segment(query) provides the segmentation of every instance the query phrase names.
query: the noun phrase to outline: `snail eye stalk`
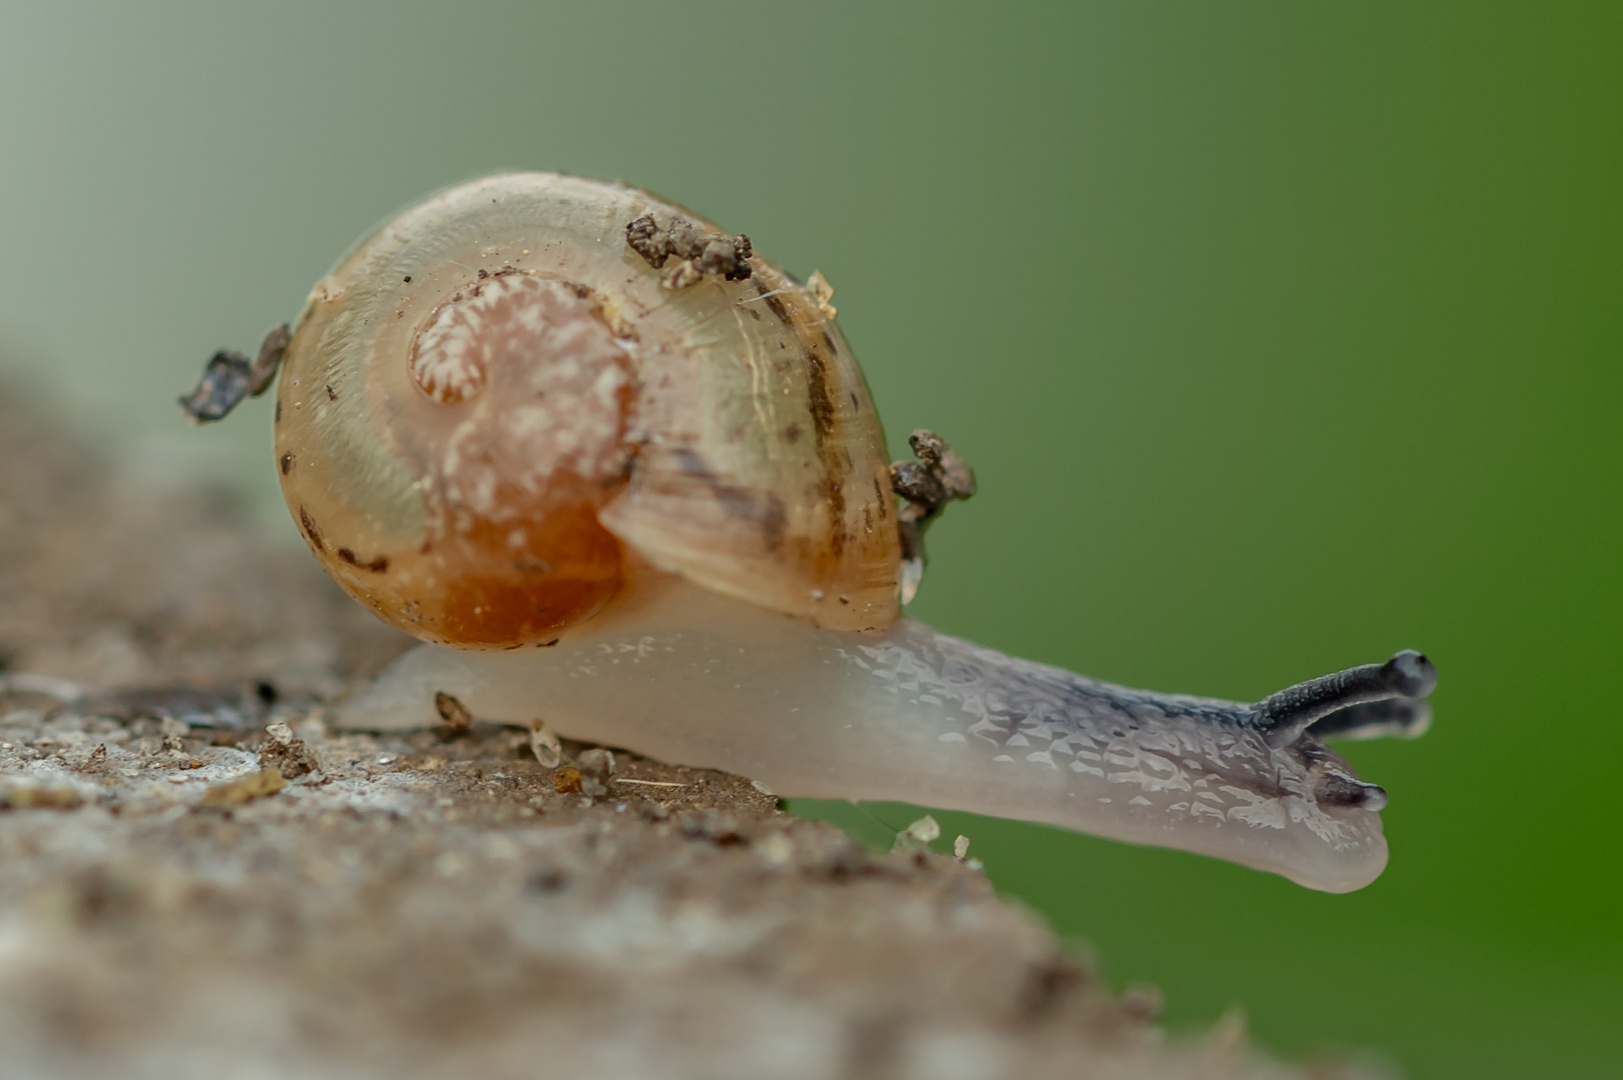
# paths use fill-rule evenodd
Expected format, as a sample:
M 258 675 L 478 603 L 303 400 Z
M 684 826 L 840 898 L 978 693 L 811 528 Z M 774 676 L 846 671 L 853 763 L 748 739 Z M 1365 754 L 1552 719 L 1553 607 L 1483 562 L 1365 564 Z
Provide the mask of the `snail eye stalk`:
M 1384 663 L 1364 665 L 1299 683 L 1269 696 L 1253 705 L 1249 716 L 1242 718 L 1242 724 L 1260 730 L 1269 746 L 1275 749 L 1291 744 L 1319 722 L 1350 708 L 1396 699 L 1414 701 L 1427 697 L 1437 685 L 1436 668 L 1425 655 L 1413 650 L 1403 650 Z M 1332 726 L 1330 732 L 1357 730 L 1364 726 L 1355 713 L 1351 727 Z

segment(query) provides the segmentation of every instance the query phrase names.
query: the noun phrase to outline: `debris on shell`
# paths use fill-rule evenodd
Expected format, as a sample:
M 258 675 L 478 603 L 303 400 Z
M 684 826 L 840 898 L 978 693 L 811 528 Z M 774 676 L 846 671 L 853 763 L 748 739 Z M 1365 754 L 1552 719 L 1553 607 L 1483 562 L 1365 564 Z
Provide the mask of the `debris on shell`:
M 814 299 L 820 312 L 825 319 L 834 319 L 837 315 L 837 309 L 831 302 L 834 295 L 834 289 L 822 272 L 818 270 L 813 272 L 807 283 L 807 287 Z
M 748 280 L 753 270 L 750 261 L 753 254 L 750 238 L 744 234 L 704 233 L 684 218 L 672 217 L 661 227 L 653 215 L 647 214 L 628 223 L 625 230 L 627 244 L 655 269 L 664 269 L 659 283 L 665 290 L 678 291 L 697 283 L 708 275 L 718 275 L 729 281 Z M 673 255 L 678 261 L 667 265 Z

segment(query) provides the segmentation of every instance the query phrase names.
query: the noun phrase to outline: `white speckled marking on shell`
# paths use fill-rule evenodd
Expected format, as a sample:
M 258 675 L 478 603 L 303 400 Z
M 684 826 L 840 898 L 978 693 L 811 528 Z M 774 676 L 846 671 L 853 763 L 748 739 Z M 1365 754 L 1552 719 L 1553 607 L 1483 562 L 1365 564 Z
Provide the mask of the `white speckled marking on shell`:
M 414 378 L 437 403 L 466 407 L 444 410 L 455 422 L 439 459 L 434 496 L 496 523 L 521 522 L 524 506 L 497 496 L 507 484 L 538 492 L 556 474 L 567 474 L 601 485 L 614 484 L 623 466 L 621 393 L 629 386 L 629 357 L 585 299 L 561 282 L 514 272 L 472 284 L 445 304 L 419 339 L 410 364 Z M 487 397 L 477 396 L 495 371 L 500 376 Z M 531 362 L 537 356 L 554 358 L 550 363 Z

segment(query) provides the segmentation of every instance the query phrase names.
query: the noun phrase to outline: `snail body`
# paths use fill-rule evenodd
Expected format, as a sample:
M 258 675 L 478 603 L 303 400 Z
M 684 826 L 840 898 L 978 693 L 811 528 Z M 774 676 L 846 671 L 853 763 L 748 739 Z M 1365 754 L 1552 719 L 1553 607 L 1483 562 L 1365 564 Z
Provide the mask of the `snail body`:
M 286 501 L 313 552 L 345 589 L 388 621 L 425 641 L 335 708 L 340 725 L 376 729 L 430 726 L 445 693 L 486 719 L 545 722 L 560 734 L 753 777 L 783 795 L 900 800 L 1041 821 L 1127 841 L 1181 848 L 1280 873 L 1311 888 L 1345 892 L 1373 881 L 1388 859 L 1378 812 L 1387 798 L 1323 745 L 1323 735 L 1419 734 L 1436 671 L 1418 652 L 1306 682 L 1251 704 L 1129 690 L 984 649 L 900 617 L 923 566 L 919 536 L 946 501 L 973 492 L 973 476 L 935 437 L 915 434 L 919 462 L 887 466 L 883 431 L 860 372 L 834 323 L 825 281 L 803 287 L 755 252 L 751 243 L 631 187 L 546 174 L 506 174 L 452 188 L 405 212 L 363 242 L 317 287 L 289 340 L 272 335 L 257 362 L 221 352 L 185 406 L 196 420 L 218 419 L 240 396 L 264 389 L 281 358 L 274 445 Z
M 436 694 L 449 693 L 478 716 L 515 720 L 538 715 L 564 735 L 748 776 L 780 794 L 804 797 L 903 801 L 1057 825 L 1123 841 L 1189 850 L 1272 871 L 1315 889 L 1343 893 L 1378 877 L 1388 858 L 1379 815 L 1385 792 L 1359 780 L 1339 757 L 1309 737 L 1275 750 L 1260 729 L 1235 722 L 1248 707 L 1229 702 L 1128 690 L 994 652 L 904 618 L 877 636 L 827 629 L 677 580 L 663 580 L 631 618 L 595 621 L 546 649 L 502 652 L 417 647 L 338 708 L 341 725 L 373 730 L 437 724 Z

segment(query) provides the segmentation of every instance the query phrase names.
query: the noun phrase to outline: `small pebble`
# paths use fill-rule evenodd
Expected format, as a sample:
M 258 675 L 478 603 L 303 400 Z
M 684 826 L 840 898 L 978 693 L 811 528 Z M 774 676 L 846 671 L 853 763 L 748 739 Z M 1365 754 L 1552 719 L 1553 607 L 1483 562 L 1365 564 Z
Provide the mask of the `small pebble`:
M 471 712 L 454 696 L 438 691 L 435 695 L 435 706 L 439 715 L 453 732 L 465 732 L 471 727 L 473 718 Z
M 277 767 L 271 766 L 237 778 L 212 785 L 205 790 L 200 805 L 215 807 L 230 806 L 277 793 L 287 785 Z
M 758 848 L 763 861 L 775 868 L 781 868 L 791 865 L 794 859 L 794 845 L 787 835 L 781 832 L 775 832 L 759 843 Z
M 910 824 L 907 828 L 897 834 L 892 851 L 923 851 L 941 836 L 941 828 L 932 816 L 927 815 Z
M 615 772 L 615 760 L 612 752 L 602 748 L 592 748 L 581 752 L 576 759 L 577 767 L 585 774 L 600 777 L 608 777 Z
M 529 744 L 539 764 L 544 768 L 556 768 L 562 760 L 562 748 L 558 736 L 549 730 L 542 721 L 537 720 L 532 723 L 529 736 Z

